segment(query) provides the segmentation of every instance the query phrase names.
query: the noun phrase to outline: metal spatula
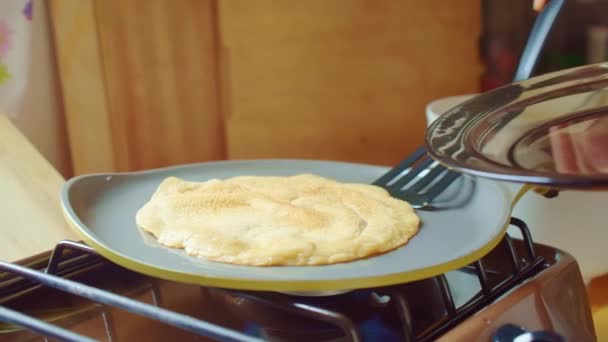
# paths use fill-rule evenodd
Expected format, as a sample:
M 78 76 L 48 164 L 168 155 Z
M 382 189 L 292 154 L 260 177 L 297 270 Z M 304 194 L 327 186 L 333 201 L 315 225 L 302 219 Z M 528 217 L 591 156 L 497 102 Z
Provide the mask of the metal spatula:
M 387 189 L 391 195 L 409 202 L 416 209 L 435 209 L 429 204 L 453 182 L 460 177 L 459 173 L 447 169 L 433 160 L 427 155 L 425 146 L 421 146 L 413 153 L 385 174 L 372 183 Z M 563 5 L 564 0 L 552 0 L 542 9 L 536 19 L 521 57 L 514 78 L 514 82 L 524 80 L 530 77 L 538 63 L 538 59 L 543 48 L 547 37 Z

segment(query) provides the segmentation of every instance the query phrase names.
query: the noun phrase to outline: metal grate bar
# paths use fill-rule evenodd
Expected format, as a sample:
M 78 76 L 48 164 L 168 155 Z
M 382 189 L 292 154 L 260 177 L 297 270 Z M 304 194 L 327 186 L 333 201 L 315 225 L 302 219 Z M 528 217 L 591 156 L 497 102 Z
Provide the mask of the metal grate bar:
M 293 303 L 293 307 L 310 314 L 310 316 L 316 316 L 331 322 L 339 326 L 343 330 L 345 331 L 346 335 L 351 341 L 356 342 L 361 341 L 358 331 L 356 327 L 349 318 L 343 315 L 335 312 L 312 306 L 307 304 L 297 303 Z
M 97 266 L 104 262 L 97 252 L 85 244 L 68 240 L 63 240 L 58 243 L 50 254 L 50 258 L 48 255 L 39 261 L 27 264 L 28 268 L 38 270 L 58 276 L 66 277 L 70 274 Z M 0 272 L 1 277 L 0 282 L 0 304 L 2 298 L 18 292 L 26 291 L 30 291 L 41 285 L 37 282 L 14 274 Z
M 411 311 L 410 313 L 409 305 L 407 301 L 402 294 L 396 291 L 390 296 L 395 299 L 396 305 L 398 310 L 402 325 L 403 332 L 404 342 L 409 342 L 413 341 L 413 333 Z
M 0 269 L 17 274 L 39 282 L 44 285 L 66 292 L 86 298 L 96 302 L 112 306 L 162 322 L 197 334 L 224 341 L 263 341 L 251 336 L 185 315 L 144 303 L 90 286 L 45 273 L 36 271 L 25 267 L 0 261 Z
M 524 242 L 528 256 L 532 260 L 536 259 L 536 254 L 534 249 L 534 245 L 532 239 L 528 226 L 525 222 L 518 218 L 512 217 L 510 221 L 510 224 L 516 227 L 521 231 Z
M 84 244 L 68 240 L 63 240 L 58 243 L 55 247 L 53 251 L 49 260 L 46 272 L 52 274 L 56 274 L 59 269 L 59 264 L 63 261 L 64 257 L 64 250 L 73 250 L 80 251 L 88 255 L 95 256 L 99 256 L 99 254 L 92 248 Z
M 271 300 L 267 298 L 249 293 L 239 293 L 239 296 L 265 305 L 274 307 L 283 310 L 288 311 L 335 325 L 342 329 L 348 341 L 358 342 L 362 340 L 358 331 L 354 323 L 343 314 L 302 303 L 278 298 L 274 298 Z
M 24 278 L 101 303 L 117 307 L 198 334 L 225 341 L 260 341 L 259 339 L 188 316 L 150 305 L 50 274 L 55 272 L 63 273 L 81 264 L 85 265 L 99 256 L 93 249 L 81 243 L 66 240 L 59 243 L 53 252 L 46 268 L 47 274 L 26 267 L 0 262 L 0 270 L 4 269 Z M 394 298 L 403 326 L 404 339 L 409 340 L 430 341 L 438 337 L 507 291 L 543 268 L 544 260 L 536 255 L 529 229 L 523 221 L 513 217 L 510 222 L 521 231 L 526 252 L 522 264 L 508 234 L 504 238 L 502 243 L 513 267 L 513 273 L 496 285 L 491 285 L 486 277 L 494 272 L 490 266 L 484 267 L 483 258 L 466 267 L 475 271 L 479 278 L 482 290 L 461 307 L 455 308 L 449 285 L 443 275 L 434 278 L 440 289 L 447 312 L 445 316 L 414 337 L 411 327 L 411 316 L 407 301 L 397 292 L 390 296 Z M 361 338 L 356 326 L 350 319 L 340 313 L 297 302 L 288 297 L 278 296 L 267 297 L 253 293 L 245 293 L 239 292 L 239 296 L 307 317 L 333 324 L 342 329 L 347 339 L 358 342 Z M 69 341 L 87 341 L 91 339 L 12 310 L 0 307 L 0 319 L 41 333 L 53 338 Z
M 479 280 L 480 284 L 483 294 L 487 295 L 491 292 L 491 288 L 490 288 L 484 266 L 483 265 L 482 259 L 481 259 L 474 262 L 474 266 L 476 270 Z
M 542 258 L 538 258 L 534 263 L 530 264 L 521 270 L 516 277 L 511 277 L 493 289 L 489 294 L 485 295 L 482 292 L 475 296 L 468 302 L 457 309 L 455 314 L 450 316 L 446 316 L 441 320 L 432 325 L 418 335 L 418 341 L 433 341 L 450 329 L 497 298 L 540 269 L 544 262 Z
M 507 234 L 505 234 L 505 236 L 503 240 L 503 243 L 507 252 L 509 255 L 509 260 L 510 260 L 513 271 L 515 273 L 519 272 L 521 268 L 517 253 L 513 245 L 511 237 Z
M 0 321 L 2 321 L 22 327 L 26 328 L 30 330 L 51 338 L 58 339 L 62 341 L 77 342 L 94 342 L 95 340 L 49 323 L 7 308 L 0 305 Z
M 444 304 L 446 308 L 448 315 L 454 314 L 456 310 L 455 305 L 451 291 L 448 284 L 446 276 L 443 274 L 434 278 L 440 288 L 443 299 Z
M 517 267 L 513 266 L 513 273 L 498 284 L 494 286 L 490 286 L 487 277 L 489 270 L 486 270 L 483 264 L 483 258 L 475 262 L 472 266 L 475 270 L 478 276 L 482 290 L 467 302 L 460 307 L 452 314 L 448 314 L 427 328 L 416 337 L 420 341 L 432 341 L 454 326 L 502 295 L 525 279 L 530 277 L 542 269 L 545 265 L 544 258 L 536 256 L 532 239 L 528 227 L 522 220 L 515 218 L 511 218 L 510 224 L 520 229 L 522 234 L 528 258 L 525 263 L 525 266 L 521 266 L 517 262 Z M 507 247 L 506 251 L 510 259 L 514 260 L 518 258 L 516 251 L 513 247 L 509 236 L 505 235 L 503 242 Z M 469 265 L 467 269 L 472 268 Z
M 113 318 L 112 320 L 111 316 L 104 308 L 102 312 L 102 320 L 104 324 L 104 328 L 109 342 L 113 342 L 115 340 L 114 336 L 116 335 L 113 323 Z

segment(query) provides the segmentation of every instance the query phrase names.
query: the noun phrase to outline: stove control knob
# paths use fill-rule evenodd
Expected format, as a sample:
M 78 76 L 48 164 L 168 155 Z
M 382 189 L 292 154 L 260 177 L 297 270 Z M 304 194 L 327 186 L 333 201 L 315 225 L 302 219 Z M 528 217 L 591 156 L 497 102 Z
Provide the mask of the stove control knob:
M 546 331 L 536 331 L 530 332 L 517 326 L 511 324 L 507 324 L 499 328 L 496 332 L 493 338 L 493 342 L 565 342 L 565 339 L 561 336 L 552 332 Z

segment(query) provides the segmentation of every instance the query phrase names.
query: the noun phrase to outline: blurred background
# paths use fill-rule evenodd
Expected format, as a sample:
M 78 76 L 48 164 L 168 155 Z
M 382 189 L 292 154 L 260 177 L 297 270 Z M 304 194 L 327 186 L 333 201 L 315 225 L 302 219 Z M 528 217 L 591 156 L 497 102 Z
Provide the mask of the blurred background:
M 426 103 L 439 98 L 488 90 L 509 82 L 535 16 L 530 0 L 461 0 L 457 1 L 363 0 L 254 1 L 182 0 L 51 0 L 47 1 L 3 0 L 0 4 L 0 111 L 9 116 L 64 177 L 91 172 L 136 170 L 209 160 L 251 158 L 305 158 L 338 160 L 393 165 L 423 142 Z M 547 44 L 537 74 L 604 60 L 608 43 L 608 0 L 573 0 L 566 3 Z
M 436 99 L 490 90 L 510 82 L 535 16 L 531 0 L 459 0 L 453 1 L 367 0 L 0 0 L 0 115 L 6 115 L 65 179 L 85 173 L 138 170 L 210 160 L 253 158 L 310 158 L 393 165 L 423 143 L 427 104 Z M 64 222 L 54 200 L 64 180 L 29 161 L 0 171 L 7 181 L 3 191 L 12 202 L 32 204 L 19 210 L 4 204 L 2 216 L 10 233 L 22 233 L 21 239 L 3 238 L 26 256 L 34 245 L 43 250 L 54 247 L 54 241 L 66 236 Z M 608 0 L 567 0 L 551 32 L 536 74 L 608 60 Z M 602 232 L 605 220 L 600 214 L 607 200 L 599 195 L 592 203 L 561 196 L 549 204 L 525 203 L 532 223 L 551 221 L 543 235 L 538 227 L 535 236 L 574 245 L 601 262 L 606 257 L 594 257 L 597 250 L 605 250 L 602 239 L 578 233 L 585 207 L 597 220 L 596 230 Z M 596 305 L 608 307 L 608 276 L 591 284 L 590 296 Z M 0 161 L 10 164 L 23 149 L 8 150 L 15 139 L 6 134 L 9 145 L 0 145 Z M 607 325 L 597 317 L 598 336 L 608 336 Z M 31 184 L 33 196 L 14 196 Z M 563 210 L 550 207 L 563 198 Z M 570 215 L 573 202 L 579 215 Z M 46 194 L 38 195 L 42 184 Z M 607 308 L 601 316 L 608 320 Z M 50 218 L 57 222 L 53 231 Z

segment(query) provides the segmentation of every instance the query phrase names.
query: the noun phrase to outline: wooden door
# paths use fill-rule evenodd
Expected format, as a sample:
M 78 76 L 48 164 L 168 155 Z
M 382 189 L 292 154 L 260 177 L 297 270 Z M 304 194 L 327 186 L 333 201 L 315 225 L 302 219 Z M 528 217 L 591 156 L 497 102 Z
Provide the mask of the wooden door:
M 210 0 L 181 0 L 177 1 L 157 0 L 89 0 L 67 1 L 51 1 L 51 9 L 66 116 L 75 173 L 136 170 L 225 158 L 223 130 L 218 94 L 216 46 L 217 42 L 215 1 Z
M 55 0 L 50 3 L 67 124 L 75 173 L 134 170 L 216 159 L 267 158 L 306 158 L 343 160 L 392 165 L 422 143 L 425 124 L 424 108 L 429 101 L 441 97 L 478 91 L 480 68 L 477 45 L 480 28 L 480 0 L 428 2 L 409 0 L 255 0 L 178 0 L 81 0 L 75 1 Z
M 478 40 L 480 32 L 480 5 L 478 0 L 446 1 L 362 0 L 256 1 L 218 1 L 222 51 L 228 158 L 313 158 L 343 160 L 383 164 L 393 164 L 422 143 L 425 126 L 425 105 L 435 98 L 478 91 L 481 67 L 478 58 Z

